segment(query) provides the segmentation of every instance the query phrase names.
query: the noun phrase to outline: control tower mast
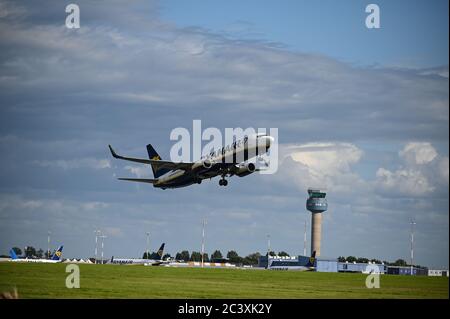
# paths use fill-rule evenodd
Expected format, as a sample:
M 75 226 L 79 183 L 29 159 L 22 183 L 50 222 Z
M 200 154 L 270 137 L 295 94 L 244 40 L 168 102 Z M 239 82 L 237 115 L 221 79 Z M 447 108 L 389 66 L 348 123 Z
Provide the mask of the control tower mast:
M 326 198 L 326 192 L 322 190 L 309 188 L 308 191 L 309 197 L 306 203 L 306 208 L 312 213 L 311 226 L 311 256 L 315 250 L 316 252 L 316 257 L 320 256 L 321 246 L 321 235 L 322 213 L 327 210 L 328 206 Z

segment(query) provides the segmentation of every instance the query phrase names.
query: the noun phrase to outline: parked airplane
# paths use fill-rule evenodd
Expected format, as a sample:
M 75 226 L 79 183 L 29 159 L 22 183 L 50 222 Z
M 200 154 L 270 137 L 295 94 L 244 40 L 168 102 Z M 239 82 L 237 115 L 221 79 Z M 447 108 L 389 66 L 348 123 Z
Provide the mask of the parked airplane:
M 51 257 L 50 259 L 46 259 L 38 258 L 40 259 L 26 258 L 19 258 L 13 249 L 10 250 L 11 261 L 14 262 L 25 262 L 46 263 L 58 263 L 62 261 L 61 259 L 62 255 L 63 246 L 60 246 L 54 253 Z
M 200 184 L 203 179 L 211 178 L 221 175 L 219 185 L 224 186 L 228 184 L 226 177 L 235 175 L 242 177 L 250 174 L 258 170 L 254 163 L 247 162 L 251 158 L 262 155 L 268 151 L 275 138 L 265 134 L 256 134 L 254 135 L 246 136 L 242 139 L 238 140 L 227 146 L 211 152 L 196 162 L 182 162 L 178 163 L 169 161 L 163 161 L 151 144 L 146 145 L 149 159 L 131 158 L 117 155 L 110 144 L 109 147 L 111 153 L 114 158 L 146 164 L 150 164 L 154 175 L 154 179 L 126 178 L 118 178 L 122 180 L 137 182 L 150 183 L 155 187 L 164 189 L 185 187 L 196 183 Z
M 162 259 L 165 243 L 162 243 L 162 244 L 157 253 L 158 255 L 157 259 L 146 259 L 126 258 L 114 258 L 114 256 L 111 257 L 110 263 L 113 264 L 145 264 L 157 266 L 166 263 L 170 261 L 166 261 L 162 260 Z

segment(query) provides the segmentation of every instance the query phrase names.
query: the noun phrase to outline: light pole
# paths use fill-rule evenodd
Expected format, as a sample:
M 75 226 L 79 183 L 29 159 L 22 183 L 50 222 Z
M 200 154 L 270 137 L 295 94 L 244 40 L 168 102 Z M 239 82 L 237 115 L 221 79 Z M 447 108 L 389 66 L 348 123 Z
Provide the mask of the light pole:
M 268 246 L 267 255 L 267 265 L 266 269 L 270 268 L 269 267 L 270 250 L 270 234 L 267 234 L 267 238 L 268 242 L 267 241 Z
M 106 237 L 108 236 L 103 235 L 99 236 L 101 239 L 101 264 L 103 264 L 104 258 L 104 238 L 108 238 Z
M 100 229 L 99 231 L 98 229 L 94 231 L 95 235 L 95 264 L 97 264 L 98 256 L 98 238 L 100 231 Z
M 202 238 L 201 255 L 201 263 L 202 269 L 204 266 L 204 257 L 205 239 L 205 227 L 207 223 L 206 219 L 203 219 L 202 222 Z
M 413 275 L 413 268 L 414 250 L 414 225 L 416 225 L 416 221 L 415 223 L 413 219 L 410 224 L 411 224 L 411 275 Z
M 303 255 L 306 256 L 306 255 L 307 251 L 306 253 L 307 237 L 307 222 L 305 219 L 304 226 L 304 244 Z
M 48 231 L 48 244 L 47 255 L 47 259 L 50 259 L 50 237 L 51 233 L 52 232 Z
M 148 232 L 146 232 L 147 238 L 147 246 L 146 250 L 147 254 L 146 255 L 146 259 L 150 259 L 149 254 L 149 239 L 150 233 Z

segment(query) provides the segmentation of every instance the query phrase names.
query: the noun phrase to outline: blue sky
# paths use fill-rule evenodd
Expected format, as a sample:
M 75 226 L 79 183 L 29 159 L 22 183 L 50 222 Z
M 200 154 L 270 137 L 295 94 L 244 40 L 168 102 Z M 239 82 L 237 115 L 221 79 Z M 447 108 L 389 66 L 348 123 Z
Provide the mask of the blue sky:
M 327 0 L 315 1 L 295 0 L 275 1 L 271 0 L 263 2 L 255 0 L 241 1 L 236 0 L 222 1 L 195 0 L 191 1 L 167 0 L 161 6 L 161 14 L 163 18 L 173 22 L 180 27 L 200 27 L 215 32 L 238 38 L 257 39 L 276 42 L 291 50 L 323 54 L 358 65 L 386 65 L 404 67 L 430 67 L 448 64 L 448 41 L 442 40 L 448 37 L 448 1 L 434 1 L 431 6 L 429 2 L 419 0 L 411 1 L 403 0 L 374 2 L 380 7 L 381 17 L 381 29 L 366 29 L 364 21 L 368 15 L 365 11 L 366 6 L 373 2 L 360 0 L 348 1 L 337 1 Z
M 122 1 L 78 1 L 81 12 L 81 29 L 71 31 L 65 27 L 65 3 L 59 1 L 23 2 L 1 0 L 0 5 L 0 147 L 0 252 L 6 253 L 10 247 L 32 245 L 46 249 L 48 229 L 52 232 L 52 244 L 65 244 L 65 257 L 92 257 L 94 250 L 94 229 L 100 228 L 108 237 L 105 243 L 105 256 L 140 257 L 145 249 L 147 231 L 151 232 L 151 246 L 155 251 L 164 240 L 168 252 L 200 250 L 202 218 L 208 218 L 206 251 L 235 249 L 242 255 L 266 250 L 266 235 L 270 232 L 273 250 L 296 254 L 303 253 L 303 222 L 311 218 L 305 209 L 307 187 L 319 185 L 328 188 L 329 211 L 323 217 L 322 255 L 328 257 L 355 255 L 388 260 L 409 259 L 409 221 L 416 219 L 416 262 L 433 267 L 448 267 L 449 104 L 448 81 L 448 3 L 441 1 L 381 1 L 381 30 L 367 30 L 364 26 L 365 2 L 345 2 L 340 8 L 333 2 L 278 2 L 246 2 L 166 1 L 136 1 L 131 6 Z M 153 177 L 150 168 L 112 159 L 106 146 L 111 143 L 119 153 L 145 158 L 145 145 L 151 142 L 165 159 L 172 145 L 168 135 L 175 127 L 191 128 L 194 119 L 202 120 L 202 127 L 274 127 L 279 129 L 280 165 L 277 174 L 231 178 L 227 188 L 219 187 L 217 179 L 183 189 L 162 191 L 149 186 L 117 181 L 117 177 Z

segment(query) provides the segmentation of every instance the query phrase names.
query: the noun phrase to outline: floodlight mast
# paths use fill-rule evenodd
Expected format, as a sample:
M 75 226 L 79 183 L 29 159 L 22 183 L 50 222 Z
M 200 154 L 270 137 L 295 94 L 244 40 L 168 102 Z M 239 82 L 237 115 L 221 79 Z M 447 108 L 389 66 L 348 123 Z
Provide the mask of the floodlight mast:
M 98 256 L 98 237 L 100 233 L 100 230 L 96 229 L 95 231 L 94 229 L 95 237 L 95 264 L 97 264 Z
M 51 233 L 52 232 L 48 231 L 48 244 L 47 255 L 47 259 L 50 259 L 50 237 Z
M 201 254 L 201 266 L 203 269 L 204 265 L 204 258 L 205 240 L 205 227 L 207 223 L 207 221 L 208 220 L 204 219 L 202 221 L 202 237 Z
M 101 238 L 101 264 L 104 264 L 104 239 L 108 237 L 102 234 L 102 235 L 98 237 Z
M 417 223 L 413 220 L 412 219 L 410 223 L 411 225 L 411 265 L 410 272 L 411 270 L 411 275 L 413 275 L 413 268 L 414 250 L 414 227 L 416 224 Z
M 150 233 L 148 232 L 146 232 L 147 238 L 146 254 L 146 259 L 150 259 L 149 254 L 149 245 Z

